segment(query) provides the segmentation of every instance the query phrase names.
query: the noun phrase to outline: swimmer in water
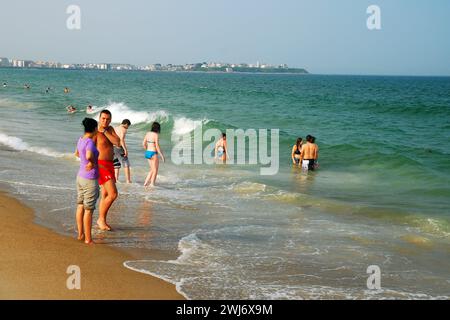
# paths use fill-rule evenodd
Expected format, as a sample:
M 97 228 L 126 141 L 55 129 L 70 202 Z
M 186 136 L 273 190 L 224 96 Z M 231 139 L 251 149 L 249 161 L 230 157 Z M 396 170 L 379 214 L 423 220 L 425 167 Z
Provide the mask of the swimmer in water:
M 86 109 L 86 113 L 93 113 L 93 107 L 90 105 L 88 105 Z
M 78 110 L 76 108 L 71 105 L 69 105 L 66 109 L 68 113 L 74 113 Z

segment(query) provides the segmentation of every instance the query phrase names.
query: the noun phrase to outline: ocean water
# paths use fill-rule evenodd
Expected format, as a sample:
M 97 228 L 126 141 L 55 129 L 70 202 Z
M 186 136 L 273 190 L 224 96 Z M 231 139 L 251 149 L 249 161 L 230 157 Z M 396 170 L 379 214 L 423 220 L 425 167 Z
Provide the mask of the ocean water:
M 125 261 L 125 267 L 157 276 L 177 285 L 178 291 L 190 299 L 448 299 L 450 295 L 450 78 L 432 77 L 317 76 L 316 75 L 205 74 L 0 69 L 0 82 L 8 82 L 8 87 L 0 87 L 0 183 L 36 210 L 36 221 L 66 235 L 75 236 L 75 178 L 79 164 L 73 156 L 77 139 L 82 133 L 81 121 L 86 116 L 96 117 L 101 109 L 108 108 L 113 113 L 113 123 L 127 118 L 133 122 L 128 135 L 133 184 L 118 183 L 120 196 L 110 211 L 110 221 L 116 231 L 110 233 L 93 232 L 97 241 L 143 254 L 135 261 Z M 201 124 L 204 129 L 280 129 L 280 168 L 276 176 L 260 176 L 260 165 L 177 165 L 171 161 L 172 135 L 193 134 L 193 130 Z M 140 143 L 155 119 L 162 124 L 161 145 L 168 162 L 161 164 L 157 188 L 148 191 L 142 187 L 148 168 Z M 309 173 L 291 167 L 290 150 L 298 136 L 315 135 L 320 149 L 320 169 Z M 369 290 L 367 287 L 367 268 L 376 264 L 381 270 L 381 290 Z M 167 253 L 167 260 L 156 259 L 145 249 L 156 249 Z M 80 110 L 76 114 L 68 115 L 64 108 L 71 103 Z M 87 116 L 84 110 L 91 103 L 98 113 Z M 31 90 L 24 90 L 23 84 L 30 83 Z M 63 93 L 64 86 L 71 89 L 70 94 Z

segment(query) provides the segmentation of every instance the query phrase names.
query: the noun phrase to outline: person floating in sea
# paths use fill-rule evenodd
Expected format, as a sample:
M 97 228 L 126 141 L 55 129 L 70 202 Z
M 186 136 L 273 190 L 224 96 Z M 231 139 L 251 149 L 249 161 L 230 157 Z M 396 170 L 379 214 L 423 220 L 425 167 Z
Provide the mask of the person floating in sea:
M 29 84 L 25 84 L 24 87 L 24 89 L 31 89 L 31 86 Z
M 52 88 L 48 87 L 47 86 L 46 93 L 49 93 L 51 89 Z
M 70 105 L 66 107 L 67 112 L 71 114 L 75 113 L 77 110 L 74 106 Z
M 66 94 L 70 92 L 69 88 L 66 87 L 64 90 L 64 94 L 65 92 Z
M 318 144 L 313 143 L 315 142 L 315 137 L 309 135 L 306 137 L 307 143 L 302 146 L 300 158 L 302 164 L 302 168 L 307 171 L 309 170 L 313 171 L 317 166 L 316 165 L 318 158 L 318 153 L 319 149 L 317 145 Z
M 97 180 L 99 175 L 98 168 L 98 160 L 99 152 L 93 140 L 97 134 L 97 121 L 90 118 L 85 118 L 82 123 L 84 127 L 84 134 L 77 143 L 76 156 L 80 158 L 80 169 L 79 169 L 76 181 L 77 189 L 77 201 L 76 220 L 78 232 L 78 240 L 83 240 L 87 244 L 93 244 L 91 233 L 92 225 L 92 218 L 99 195 L 99 185 Z
M 86 109 L 86 113 L 91 114 L 95 111 L 94 110 L 92 106 L 93 105 L 88 105 Z
M 159 160 L 158 155 L 160 155 L 164 163 L 165 162 L 165 158 L 159 144 L 159 135 L 161 130 L 161 126 L 158 122 L 154 122 L 152 125 L 151 131 L 146 133 L 143 142 L 143 147 L 146 151 L 145 153 L 145 157 L 148 161 L 149 165 L 149 172 L 146 178 L 144 183 L 144 187 L 151 186 L 152 188 L 155 184 L 158 173 L 159 167 Z
M 4 89 L 5 88 L 7 87 L 7 83 L 5 81 L 3 84 Z
M 113 161 L 114 157 L 113 145 L 120 145 L 120 140 L 113 127 L 110 126 L 112 115 L 109 110 L 104 110 L 100 112 L 98 133 L 96 137 L 96 145 L 99 151 L 99 158 L 98 162 L 99 166 L 99 184 L 101 187 L 101 198 L 99 208 L 99 217 L 97 224 L 100 229 L 106 231 L 110 231 L 111 227 L 106 220 L 108 212 L 113 203 L 118 198 L 118 192 L 116 186 L 115 174 Z
M 127 131 L 131 124 L 130 120 L 124 119 L 120 126 L 113 128 L 116 132 L 120 139 L 120 146 L 114 146 L 114 159 L 115 177 L 118 182 L 119 178 L 120 169 L 123 165 L 124 169 L 127 183 L 131 183 L 130 168 L 130 163 L 128 157 L 128 150 L 125 139 L 126 137 Z
M 224 164 L 228 158 L 229 161 L 229 159 L 227 147 L 226 134 L 222 132 L 222 136 L 216 144 L 215 149 L 215 157 L 216 159 L 220 159 Z
M 303 140 L 300 136 L 299 138 L 297 138 L 296 144 L 293 146 L 291 156 L 292 160 L 294 165 L 300 165 L 300 157 Z

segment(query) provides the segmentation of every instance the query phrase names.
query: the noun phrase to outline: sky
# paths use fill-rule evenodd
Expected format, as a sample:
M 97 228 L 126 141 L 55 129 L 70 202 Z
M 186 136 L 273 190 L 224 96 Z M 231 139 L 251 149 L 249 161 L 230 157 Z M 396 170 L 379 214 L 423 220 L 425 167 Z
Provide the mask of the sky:
M 182 64 L 209 61 L 237 63 L 266 63 L 276 65 L 285 63 L 292 67 L 305 68 L 312 73 L 321 74 L 437 75 L 450 75 L 450 0 L 444 0 L 204 0 L 132 0 L 128 1 L 86 0 L 42 0 L 38 1 L 22 0 L 0 0 L 0 57 L 36 60 L 56 61 L 66 63 L 129 63 L 139 65 L 158 63 Z M 65 24 L 70 15 L 65 12 L 69 5 L 78 5 L 81 10 L 81 30 L 69 30 Z M 381 12 L 381 30 L 368 30 L 366 22 L 370 15 L 366 11 L 370 5 L 379 5 Z

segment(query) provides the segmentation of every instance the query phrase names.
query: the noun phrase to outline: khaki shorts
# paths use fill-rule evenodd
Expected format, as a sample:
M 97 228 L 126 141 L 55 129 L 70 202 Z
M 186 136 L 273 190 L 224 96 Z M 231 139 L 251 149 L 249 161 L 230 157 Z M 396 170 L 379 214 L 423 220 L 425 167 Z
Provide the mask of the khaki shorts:
M 85 210 L 95 210 L 97 200 L 99 197 L 99 185 L 97 180 L 85 179 L 81 177 L 77 176 L 77 205 L 83 205 Z

